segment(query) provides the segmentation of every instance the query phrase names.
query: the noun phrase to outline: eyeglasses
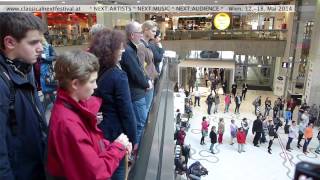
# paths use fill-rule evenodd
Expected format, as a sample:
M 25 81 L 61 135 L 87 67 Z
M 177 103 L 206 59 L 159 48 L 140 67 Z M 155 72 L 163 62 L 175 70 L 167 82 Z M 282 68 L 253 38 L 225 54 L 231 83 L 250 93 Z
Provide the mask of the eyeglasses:
M 131 33 L 136 33 L 141 35 L 143 33 L 141 32 L 133 32 Z

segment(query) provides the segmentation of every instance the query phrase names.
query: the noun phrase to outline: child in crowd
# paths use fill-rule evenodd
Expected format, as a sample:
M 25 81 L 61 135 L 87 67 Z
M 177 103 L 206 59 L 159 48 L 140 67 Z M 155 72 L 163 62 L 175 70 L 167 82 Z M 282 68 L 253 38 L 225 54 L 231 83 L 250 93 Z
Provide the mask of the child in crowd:
M 210 138 L 211 142 L 210 151 L 212 154 L 216 154 L 214 152 L 214 146 L 217 141 L 216 127 L 214 126 L 212 126 L 210 134 Z
M 245 152 L 244 149 L 244 145 L 246 142 L 246 134 L 243 128 L 241 127 L 240 127 L 237 132 L 236 135 L 237 136 L 238 150 L 239 153 L 244 152 Z

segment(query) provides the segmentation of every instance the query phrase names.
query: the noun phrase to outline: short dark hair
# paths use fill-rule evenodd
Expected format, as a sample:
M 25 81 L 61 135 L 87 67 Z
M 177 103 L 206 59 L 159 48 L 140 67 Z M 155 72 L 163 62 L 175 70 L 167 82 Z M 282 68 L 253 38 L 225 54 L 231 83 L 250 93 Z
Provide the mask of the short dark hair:
M 99 59 L 100 67 L 100 71 L 99 75 L 101 75 L 100 73 L 105 69 L 111 68 L 111 67 L 115 66 L 118 60 L 117 53 L 118 49 L 119 51 L 122 43 L 125 47 L 126 38 L 124 33 L 118 30 L 103 29 L 95 34 L 91 42 L 91 44 L 89 50 L 92 53 Z
M 37 30 L 41 32 L 45 32 L 46 29 L 43 22 L 42 21 L 39 17 L 35 16 L 31 13 L 0 13 L 0 48 L 2 49 L 6 48 L 4 46 L 4 41 L 3 41 L 6 36 L 11 36 L 17 40 L 18 42 L 25 37 L 28 31 L 33 30 Z

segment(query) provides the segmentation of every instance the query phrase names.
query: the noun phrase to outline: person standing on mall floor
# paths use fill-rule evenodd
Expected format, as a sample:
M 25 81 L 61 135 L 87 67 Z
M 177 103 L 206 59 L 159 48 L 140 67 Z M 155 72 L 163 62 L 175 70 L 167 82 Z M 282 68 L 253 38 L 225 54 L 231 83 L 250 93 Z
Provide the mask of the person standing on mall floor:
M 230 145 L 233 145 L 234 144 L 234 140 L 236 137 L 237 130 L 238 128 L 236 124 L 235 125 L 235 120 L 232 119 L 231 122 L 230 127 L 231 141 Z
M 258 115 L 260 113 L 261 103 L 261 96 L 258 96 L 253 102 L 252 104 L 255 108 L 255 115 Z
M 267 117 L 268 127 L 267 125 L 268 130 L 269 140 L 268 149 L 268 153 L 271 154 L 272 154 L 271 151 L 273 149 L 271 149 L 273 142 L 275 138 L 278 138 L 277 131 L 276 133 L 272 118 L 271 117 Z
M 186 136 L 185 129 L 183 126 L 181 126 L 179 132 L 178 130 L 177 139 L 177 144 L 183 146 L 184 145 L 184 141 Z
M 197 89 L 194 93 L 194 105 L 195 107 L 197 103 L 200 108 L 200 91 L 198 90 Z
M 211 112 L 212 105 L 215 100 L 211 92 L 209 95 L 210 96 L 208 96 L 206 101 L 208 106 L 207 112 L 210 116 Z
M 207 144 L 205 142 L 205 137 L 208 136 L 208 128 L 210 124 L 208 123 L 210 122 L 208 122 L 206 117 L 203 117 L 202 120 L 201 127 L 202 125 L 201 131 L 202 135 L 200 144 L 203 145 Z
M 240 107 L 242 100 L 242 99 L 240 95 L 241 94 L 237 94 L 237 96 L 235 96 L 235 105 L 236 105 L 235 109 L 235 113 L 240 114 Z
M 217 93 L 217 91 L 216 91 L 218 83 L 218 79 L 217 78 L 213 78 L 211 81 L 211 92 L 213 90 L 216 95 Z
M 286 150 L 290 152 L 292 150 L 290 146 L 291 142 L 298 137 L 299 129 L 297 125 L 296 121 L 292 121 L 292 123 L 290 127 L 289 128 L 288 140 L 286 146 Z
M 304 133 L 305 141 L 303 147 L 303 153 L 306 154 L 310 152 L 308 151 L 307 148 L 313 136 L 313 123 L 309 123 L 307 128 L 305 129 Z
M 317 136 L 318 141 L 318 145 L 315 151 L 315 153 L 320 154 L 320 128 L 319 128 Z
M 309 123 L 309 119 L 307 118 L 301 118 L 301 121 L 299 123 L 299 133 L 297 145 L 298 148 L 302 147 L 300 144 L 300 143 L 303 138 L 303 137 L 305 130 L 307 127 Z
M 286 124 L 284 125 L 286 125 L 290 124 L 288 123 L 291 122 L 292 118 L 292 114 L 290 106 L 289 109 L 288 107 L 285 113 L 285 120 Z
M 148 114 L 145 97 L 146 95 L 146 91 L 152 89 L 153 87 L 151 80 L 147 79 L 145 75 L 137 55 L 137 46 L 141 43 L 142 33 L 141 25 L 137 22 L 131 22 L 125 27 L 125 31 L 127 35 L 128 41 L 127 46 L 125 50 L 122 54 L 120 63 L 123 70 L 127 73 L 131 96 L 132 102 L 137 124 L 136 142 L 139 144 L 142 136 L 147 118 L 147 114 Z
M 89 49 L 89 52 L 93 53 L 98 58 L 100 66 L 97 83 L 98 87 L 96 90 L 94 95 L 102 98 L 102 105 L 100 109 L 103 115 L 103 120 L 99 125 L 99 127 L 103 132 L 106 139 L 112 142 L 121 134 L 123 133 L 128 136 L 130 142 L 137 148 L 136 131 L 137 126 L 131 99 L 127 75 L 121 68 L 119 61 L 124 50 L 123 46 L 125 43 L 125 36 L 122 32 L 114 30 L 105 29 L 99 32 L 94 36 Z M 122 159 L 119 166 L 113 175 L 111 179 L 125 179 L 125 159 Z
M 245 100 L 247 91 L 248 90 L 248 86 L 247 83 L 244 83 L 242 86 L 242 99 Z
M 217 144 L 217 140 L 216 127 L 214 126 L 212 126 L 211 131 L 209 136 L 211 141 L 210 149 L 209 149 L 212 154 L 216 154 L 214 152 L 214 146 L 216 142 Z
M 214 109 L 214 114 L 217 113 L 218 113 L 218 109 L 220 102 L 220 98 L 218 94 L 215 94 L 214 101 L 215 104 Z
M 49 177 L 53 179 L 75 179 L 79 180 L 96 179 L 110 179 L 113 174 L 126 153 L 131 154 L 132 145 L 125 134 L 121 134 L 111 143 L 103 137 L 103 133 L 97 126 L 101 119 L 96 118 L 101 105 L 102 100 L 97 97 L 91 96 L 97 86 L 96 81 L 99 68 L 99 61 L 93 54 L 83 51 L 79 51 L 66 52 L 57 57 L 55 68 L 56 77 L 58 81 L 59 87 L 57 95 L 57 99 L 52 110 L 50 122 L 50 127 L 48 139 L 47 169 Z
M 206 87 L 208 87 L 208 83 L 209 79 L 208 74 L 205 70 L 204 75 L 204 76 Z
M 261 120 L 262 117 L 260 113 L 257 117 L 257 119 L 253 122 L 252 131 L 252 132 L 254 136 L 253 142 L 254 146 L 259 147 L 259 145 L 258 144 L 261 137 L 261 135 L 263 131 L 263 124 Z
M 272 109 L 271 105 L 271 101 L 269 97 L 267 97 L 265 101 L 265 111 L 264 116 L 269 116 L 270 110 Z
M 246 137 L 247 137 L 249 129 L 249 125 L 247 121 L 247 118 L 243 118 L 241 122 L 241 126 L 245 132 Z
M 277 98 L 274 103 L 273 112 L 273 117 L 280 117 L 279 113 L 280 114 L 279 112 L 281 103 L 280 98 Z
M 315 105 L 317 104 L 313 104 L 310 109 L 309 112 L 310 118 L 310 122 L 315 123 L 318 117 L 319 111 L 318 107 Z
M 223 118 L 219 118 L 218 129 L 218 143 L 221 144 L 222 144 L 224 131 L 225 131 L 225 126 L 224 119 Z
M 287 101 L 287 108 L 289 108 L 290 106 L 291 111 L 292 115 L 294 111 L 296 106 L 297 106 L 297 105 L 296 101 L 292 98 L 291 99 Z
M 221 83 L 224 82 L 224 68 L 220 68 L 219 70 L 220 80 Z
M 244 152 L 245 152 L 244 147 L 244 146 L 246 142 L 246 134 L 243 128 L 241 127 L 240 127 L 237 132 L 236 134 L 238 146 L 238 151 L 239 153 Z
M 237 84 L 235 83 L 233 83 L 231 89 L 232 94 L 234 98 L 235 98 L 237 91 Z
M 226 94 L 224 101 L 225 99 L 225 106 L 224 113 L 229 112 L 229 108 L 231 103 L 231 95 L 230 94 Z
M 44 164 L 45 154 L 45 148 L 47 136 L 47 126 L 42 105 L 39 98 L 36 86 L 34 82 L 35 78 L 32 69 L 32 64 L 37 63 L 37 58 L 41 55 L 43 48 L 41 41 L 45 28 L 42 20 L 31 13 L 0 13 L 0 90 L 1 88 L 0 98 L 0 179 L 7 180 L 29 180 L 33 179 L 40 180 L 45 180 L 45 174 Z
M 267 141 L 266 136 L 268 133 L 268 120 L 266 116 L 263 116 L 262 119 L 262 125 L 263 129 L 260 140 L 260 144 L 266 143 Z
M 227 91 L 227 81 L 225 80 L 226 81 L 222 81 L 222 83 L 223 95 L 226 95 Z

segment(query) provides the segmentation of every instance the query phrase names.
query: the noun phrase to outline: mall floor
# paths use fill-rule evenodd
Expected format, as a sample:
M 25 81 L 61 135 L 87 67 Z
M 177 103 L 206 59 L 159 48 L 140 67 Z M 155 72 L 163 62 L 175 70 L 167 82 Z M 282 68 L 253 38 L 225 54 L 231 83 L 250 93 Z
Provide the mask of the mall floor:
M 316 137 L 318 131 L 318 127 L 314 128 L 314 137 L 308 147 L 310 152 L 306 155 L 302 153 L 302 149 L 297 149 L 297 140 L 295 139 L 291 144 L 292 152 L 284 151 L 288 136 L 284 132 L 283 127 L 278 130 L 279 138 L 274 140 L 272 148 L 272 155 L 267 152 L 268 143 L 262 144 L 258 147 L 253 146 L 253 137 L 251 129 L 252 124 L 256 117 L 253 113 L 254 109 L 252 102 L 256 96 L 261 95 L 263 102 L 267 96 L 272 97 L 272 104 L 276 97 L 269 91 L 248 91 L 246 100 L 240 105 L 240 115 L 234 115 L 234 109 L 235 105 L 233 101 L 230 108 L 231 112 L 227 113 L 223 113 L 224 101 L 224 96 L 220 94 L 221 103 L 219 107 L 218 113 L 208 116 L 207 111 L 207 107 L 205 100 L 209 90 L 203 86 L 198 89 L 202 92 L 200 107 L 194 107 L 194 115 L 190 122 L 191 126 L 186 135 L 185 144 L 191 144 L 191 158 L 188 163 L 188 166 L 196 161 L 200 161 L 203 166 L 209 170 L 209 175 L 200 177 L 203 180 L 212 180 L 214 179 L 225 180 L 288 180 L 293 179 L 296 164 L 301 161 L 307 161 L 320 164 L 320 155 L 316 154 L 314 151 L 318 144 Z M 215 154 L 211 154 L 209 150 L 210 144 L 209 136 L 205 139 L 206 145 L 200 145 L 201 131 L 201 121 L 203 116 L 209 117 L 210 121 L 209 131 L 212 125 L 218 127 L 218 119 L 223 116 L 225 123 L 225 130 L 223 144 L 216 144 L 215 149 Z M 241 153 L 237 152 L 238 144 L 230 145 L 230 120 L 235 119 L 237 126 L 241 126 L 240 121 L 245 117 L 249 120 L 250 128 L 245 147 L 245 152 Z M 185 175 L 181 176 L 177 175 L 177 179 L 186 179 Z M 294 119 L 297 118 L 297 110 L 294 113 Z M 300 143 L 303 144 L 304 140 Z

